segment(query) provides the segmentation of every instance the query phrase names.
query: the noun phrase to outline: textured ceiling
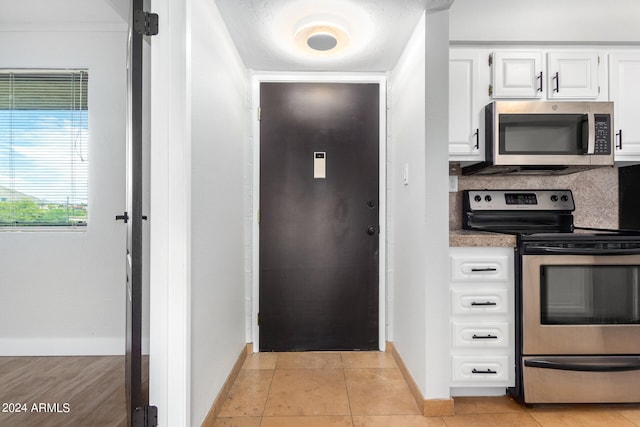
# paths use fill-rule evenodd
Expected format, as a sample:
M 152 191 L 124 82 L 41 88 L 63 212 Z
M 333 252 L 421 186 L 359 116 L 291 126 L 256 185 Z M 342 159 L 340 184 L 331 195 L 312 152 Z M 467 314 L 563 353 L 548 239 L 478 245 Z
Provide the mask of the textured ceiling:
M 210 0 L 215 2 L 230 32 L 234 42 L 247 68 L 259 71 L 355 71 L 384 72 L 393 68 L 424 11 L 448 8 L 454 0 Z M 0 5 L 5 4 L 0 15 L 0 31 L 23 30 L 70 30 L 122 30 L 127 28 L 127 17 L 130 0 L 0 0 Z M 350 38 L 349 47 L 337 55 L 329 57 L 315 57 L 296 48 L 293 39 L 296 26 L 320 20 L 324 23 L 331 22 L 347 30 Z
M 8 31 L 15 30 L 36 30 L 40 31 L 47 30 L 57 31 L 64 30 L 74 31 L 79 30 L 119 30 L 127 28 L 127 22 L 122 15 L 126 13 L 128 6 L 128 0 L 57 0 L 53 1 L 33 0 L 22 0 L 16 1 L 0 0 L 0 30 Z
M 359 71 L 378 72 L 392 70 L 425 9 L 448 8 L 453 0 L 216 0 L 216 4 L 247 67 L 259 71 Z M 351 39 L 348 49 L 338 55 L 329 57 L 315 57 L 301 52 L 295 48 L 293 41 L 296 25 L 317 20 L 325 22 L 333 22 L 347 29 Z

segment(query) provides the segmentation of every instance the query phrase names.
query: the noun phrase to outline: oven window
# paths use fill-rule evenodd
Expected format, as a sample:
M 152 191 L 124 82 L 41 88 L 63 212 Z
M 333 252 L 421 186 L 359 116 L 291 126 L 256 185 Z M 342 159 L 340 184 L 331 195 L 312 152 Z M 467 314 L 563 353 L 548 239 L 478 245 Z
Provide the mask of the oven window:
M 575 155 L 583 155 L 586 147 L 587 127 L 587 116 L 582 114 L 501 114 L 499 118 L 499 154 L 538 154 L 543 155 L 547 154 L 556 155 L 560 154 Z
M 541 270 L 541 323 L 549 325 L 612 324 L 640 324 L 640 266 L 630 265 L 570 265 L 566 266 L 552 265 L 542 265 Z

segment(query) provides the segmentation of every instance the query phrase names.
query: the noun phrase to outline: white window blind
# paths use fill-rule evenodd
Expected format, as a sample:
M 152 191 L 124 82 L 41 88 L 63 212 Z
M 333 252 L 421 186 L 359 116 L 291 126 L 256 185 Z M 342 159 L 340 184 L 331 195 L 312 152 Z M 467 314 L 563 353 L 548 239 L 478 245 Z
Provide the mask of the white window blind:
M 86 70 L 0 70 L 0 227 L 33 226 L 74 226 L 87 224 L 88 187 L 88 74 Z

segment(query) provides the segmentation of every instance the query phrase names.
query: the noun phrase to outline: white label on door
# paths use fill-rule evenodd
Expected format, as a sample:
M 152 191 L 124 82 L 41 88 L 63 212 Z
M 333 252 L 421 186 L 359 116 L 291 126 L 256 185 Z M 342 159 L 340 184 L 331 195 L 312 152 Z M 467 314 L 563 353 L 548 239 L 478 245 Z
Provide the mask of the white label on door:
M 314 179 L 326 179 L 326 152 L 314 152 Z

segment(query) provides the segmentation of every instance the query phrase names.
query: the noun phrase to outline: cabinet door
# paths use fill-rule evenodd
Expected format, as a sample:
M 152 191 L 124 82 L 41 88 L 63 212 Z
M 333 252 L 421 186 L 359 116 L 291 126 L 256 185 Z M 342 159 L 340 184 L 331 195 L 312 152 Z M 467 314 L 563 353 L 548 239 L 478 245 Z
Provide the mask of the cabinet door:
M 599 95 L 599 52 L 589 51 L 583 52 L 550 52 L 547 56 L 548 71 L 547 76 L 547 98 L 552 99 L 596 99 Z
M 537 99 L 542 97 L 544 92 L 543 59 L 542 53 L 538 51 L 493 51 L 492 76 L 493 98 L 520 98 Z
M 481 128 L 481 121 L 484 105 L 489 102 L 486 86 L 482 87 L 482 82 L 486 73 L 486 52 L 476 50 L 460 50 L 452 49 L 450 53 L 449 72 L 449 155 L 451 161 L 484 161 L 484 133 Z
M 640 51 L 633 52 L 615 53 L 610 54 L 610 100 L 614 102 L 614 113 L 615 143 L 616 147 L 615 156 L 616 161 L 640 161 Z

